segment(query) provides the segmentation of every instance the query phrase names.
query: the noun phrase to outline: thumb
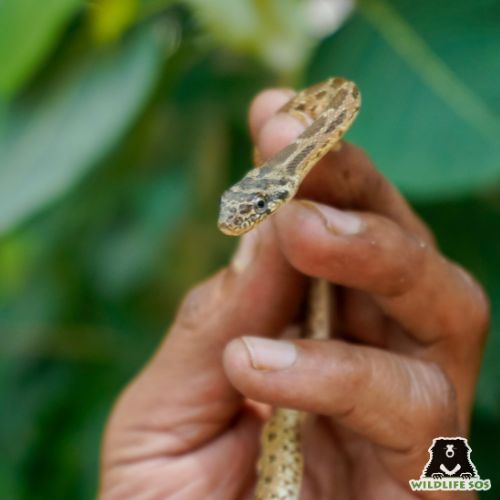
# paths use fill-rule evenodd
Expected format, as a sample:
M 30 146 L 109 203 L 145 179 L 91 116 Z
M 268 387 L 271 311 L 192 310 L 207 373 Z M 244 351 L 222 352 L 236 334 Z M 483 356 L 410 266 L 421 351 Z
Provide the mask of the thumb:
M 402 450 L 419 450 L 425 455 L 429 442 L 437 435 L 453 435 L 458 432 L 454 391 L 447 378 L 437 365 L 373 347 L 352 344 L 339 340 L 320 341 L 316 340 L 275 340 L 253 337 L 245 337 L 229 342 L 224 354 L 224 364 L 227 375 L 235 386 L 247 397 L 279 407 L 292 408 L 332 417 L 336 421 L 389 452 L 400 461 Z
M 120 449 L 119 444 L 132 429 L 141 429 L 155 441 L 154 452 L 171 453 L 181 453 L 211 438 L 228 425 L 242 404 L 241 396 L 228 381 L 222 366 L 222 355 L 224 347 L 233 337 L 246 334 L 268 335 L 282 328 L 294 313 L 301 294 L 301 277 L 289 266 L 279 250 L 272 225 L 265 223 L 244 237 L 230 267 L 223 270 L 190 292 L 184 301 L 166 339 L 138 377 L 131 383 L 117 403 L 107 429 L 105 449 Z M 144 449 L 144 443 L 137 441 L 139 451 Z M 161 440 L 156 435 L 160 430 L 165 431 Z

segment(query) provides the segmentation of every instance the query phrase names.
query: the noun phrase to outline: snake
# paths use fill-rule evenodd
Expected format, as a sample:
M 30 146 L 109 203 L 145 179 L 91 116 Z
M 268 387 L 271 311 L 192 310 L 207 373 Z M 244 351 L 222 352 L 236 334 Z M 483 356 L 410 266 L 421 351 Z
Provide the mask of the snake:
M 239 236 L 251 230 L 294 198 L 303 180 L 320 159 L 331 150 L 339 149 L 342 144 L 341 139 L 356 118 L 361 104 L 360 91 L 353 82 L 341 77 L 333 77 L 298 92 L 277 113 L 287 113 L 301 122 L 305 127 L 304 131 L 291 143 L 267 161 L 248 171 L 244 177 L 221 195 L 218 228 L 226 235 Z M 260 439 L 260 453 L 257 464 L 257 478 L 254 500 L 296 500 L 300 498 L 304 467 L 302 444 L 302 427 L 307 414 L 296 409 L 277 408 L 262 429 Z M 332 302 L 330 287 L 326 280 L 315 278 L 311 283 L 308 299 L 307 315 L 302 334 L 304 338 L 323 339 L 330 337 L 331 315 L 328 305 Z

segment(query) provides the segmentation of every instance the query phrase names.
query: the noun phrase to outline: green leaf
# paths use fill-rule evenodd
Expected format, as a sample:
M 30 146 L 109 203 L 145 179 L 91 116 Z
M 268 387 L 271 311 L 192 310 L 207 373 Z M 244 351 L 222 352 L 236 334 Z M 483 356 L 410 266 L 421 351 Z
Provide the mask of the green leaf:
M 117 51 L 89 59 L 44 95 L 32 106 L 22 103 L 15 104 L 8 118 L 8 125 L 0 134 L 0 233 L 6 232 L 67 191 L 93 166 L 103 157 L 124 133 L 147 99 L 157 79 L 163 58 L 164 45 L 151 29 L 139 31 Z
M 174 170 L 161 176 L 157 176 L 147 184 L 135 186 L 134 217 L 123 218 L 119 227 L 105 227 L 106 234 L 96 246 L 96 252 L 90 252 L 89 265 L 96 270 L 92 273 L 96 278 L 97 285 L 103 294 L 108 297 L 124 296 L 151 279 L 158 270 L 173 240 L 171 236 L 175 231 L 190 199 L 186 176 Z
M 83 5 L 83 0 L 46 0 L 42 1 L 24 0 L 0 0 L 0 94 L 8 96 L 15 92 L 19 87 L 23 85 L 40 65 L 53 47 L 68 20 Z
M 459 195 L 480 188 L 500 179 L 500 90 L 496 77 L 500 72 L 500 39 L 498 35 L 499 3 L 492 0 L 450 2 L 445 0 L 414 2 L 407 0 L 362 1 L 358 12 L 339 33 L 329 38 L 318 51 L 311 67 L 310 80 L 319 80 L 333 74 L 343 74 L 355 80 L 361 88 L 363 101 L 361 113 L 350 137 L 371 154 L 380 169 L 410 195 L 419 199 Z

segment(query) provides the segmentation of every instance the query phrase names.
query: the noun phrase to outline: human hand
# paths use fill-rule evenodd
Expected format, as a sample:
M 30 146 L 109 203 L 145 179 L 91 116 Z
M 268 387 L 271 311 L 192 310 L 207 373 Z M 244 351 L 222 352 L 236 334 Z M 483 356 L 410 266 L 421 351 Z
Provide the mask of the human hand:
M 303 499 L 384 498 L 412 498 L 407 480 L 418 477 L 428 457 L 427 450 L 435 436 L 467 435 L 475 385 L 488 321 L 488 304 L 481 289 L 466 272 L 440 255 L 428 230 L 394 188 L 375 169 L 360 150 L 346 143 L 340 152 L 331 153 L 315 167 L 302 186 L 298 196 L 317 202 L 292 202 L 243 238 L 231 265 L 188 294 L 164 343 L 146 367 L 122 394 L 109 421 L 103 447 L 101 493 L 103 499 L 125 498 L 236 499 L 250 497 L 254 484 L 259 434 L 265 409 L 250 400 L 322 414 L 306 429 L 304 442 L 306 466 Z M 338 286 L 334 338 L 327 341 L 300 340 L 270 341 L 256 337 L 276 338 L 295 323 L 306 285 L 302 274 L 325 278 Z M 291 94 L 273 89 L 258 96 L 251 107 L 250 128 L 263 158 L 269 157 L 295 138 L 302 126 L 289 116 L 273 115 Z M 446 499 L 450 492 L 427 495 Z

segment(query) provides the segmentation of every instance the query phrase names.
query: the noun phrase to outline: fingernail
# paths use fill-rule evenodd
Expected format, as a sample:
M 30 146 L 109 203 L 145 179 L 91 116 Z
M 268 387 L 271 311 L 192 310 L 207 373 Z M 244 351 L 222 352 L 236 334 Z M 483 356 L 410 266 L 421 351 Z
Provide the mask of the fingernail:
M 245 234 L 241 237 L 236 251 L 231 262 L 231 267 L 235 273 L 239 274 L 244 272 L 252 263 L 257 253 L 259 242 L 258 228 L 255 229 Z
M 306 200 L 300 200 L 299 203 L 306 208 L 316 213 L 316 215 L 320 216 L 327 229 L 337 234 L 344 235 L 352 235 L 361 232 L 363 224 L 363 220 L 356 214 L 352 212 L 335 209 L 335 208 Z
M 252 365 L 254 369 L 264 371 L 276 371 L 288 368 L 294 364 L 297 358 L 297 350 L 294 344 L 288 341 L 274 340 L 258 337 L 247 337 L 242 338 Z

